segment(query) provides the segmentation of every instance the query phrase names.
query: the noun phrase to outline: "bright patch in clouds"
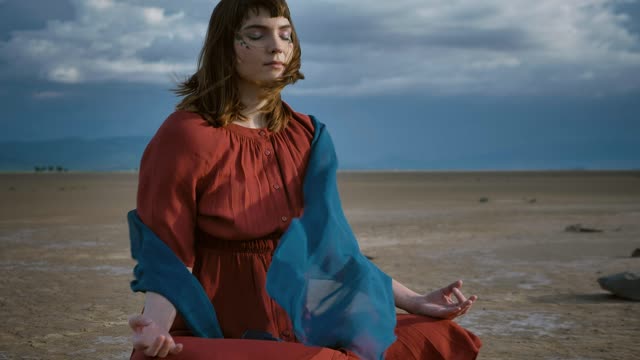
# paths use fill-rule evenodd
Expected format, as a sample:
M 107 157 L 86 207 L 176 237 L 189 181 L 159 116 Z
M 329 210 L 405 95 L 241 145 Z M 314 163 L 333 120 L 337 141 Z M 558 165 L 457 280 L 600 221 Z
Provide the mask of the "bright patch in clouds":
M 76 19 L 72 21 L 49 21 L 45 29 L 32 31 L 15 31 L 7 42 L 0 44 L 0 56 L 10 64 L 11 69 L 6 69 L 0 76 L 21 76 L 26 77 L 34 74 L 49 81 L 63 83 L 76 83 L 109 81 L 155 83 L 166 83 L 170 81 L 172 73 L 182 74 L 194 71 L 196 60 L 192 53 L 177 59 L 168 56 L 173 51 L 166 43 L 180 44 L 175 48 L 190 46 L 197 51 L 206 30 L 206 24 L 186 20 L 184 12 L 177 10 L 167 13 L 165 9 L 112 0 L 73 0 L 76 11 Z M 158 46 L 158 42 L 164 47 L 156 52 L 161 56 L 165 51 L 167 56 L 142 57 L 141 53 Z
M 405 92 L 431 94 L 537 95 L 542 94 L 587 95 L 612 95 L 640 89 L 640 41 L 637 35 L 629 30 L 632 18 L 617 10 L 620 4 L 637 3 L 632 0 L 482 0 L 441 1 L 437 0 L 349 0 L 289 0 L 293 18 L 300 34 L 303 48 L 303 71 L 308 78 L 286 91 L 303 95 L 361 95 Z M 4 77 L 37 76 L 53 82 L 72 83 L 113 81 L 168 84 L 172 72 L 184 76 L 192 74 L 206 31 L 208 17 L 216 2 L 197 0 L 176 2 L 161 0 L 72 0 L 77 12 L 72 21 L 49 21 L 45 29 L 13 32 L 9 40 L 0 44 L 0 55 L 9 65 L 0 75 Z
M 101 10 L 107 9 L 113 6 L 113 1 L 109 0 L 87 0 L 87 5 L 96 9 Z
M 57 82 L 66 83 L 77 83 L 81 81 L 80 73 L 78 69 L 74 67 L 56 67 L 49 72 L 48 77 L 49 79 Z
M 630 16 L 616 12 L 616 5 L 630 1 L 600 0 L 541 0 L 534 2 L 526 0 L 469 0 L 451 1 L 421 0 L 373 1 L 355 0 L 347 2 L 326 0 L 323 5 L 319 2 L 301 8 L 304 18 L 303 33 L 313 39 L 306 48 L 304 69 L 309 79 L 325 79 L 322 86 L 297 88 L 294 92 L 306 94 L 367 94 L 401 90 L 413 92 L 456 94 L 562 94 L 597 95 L 638 90 L 640 86 L 640 42 L 637 35 L 628 30 Z M 340 11 L 332 17 L 332 7 L 338 7 Z M 328 22 L 310 21 L 314 18 L 324 19 Z
M 164 9 L 152 7 L 153 8 L 147 8 L 143 9 L 143 13 L 147 23 L 152 24 L 160 24 L 164 19 Z

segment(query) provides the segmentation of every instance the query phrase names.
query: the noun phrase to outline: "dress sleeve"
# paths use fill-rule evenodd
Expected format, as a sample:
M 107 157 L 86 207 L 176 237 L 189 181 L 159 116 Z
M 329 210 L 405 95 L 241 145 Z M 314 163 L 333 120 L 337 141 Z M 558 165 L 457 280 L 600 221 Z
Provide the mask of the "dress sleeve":
M 195 258 L 194 253 L 195 232 L 196 228 L 198 182 L 202 175 L 208 163 L 200 155 L 203 149 L 198 148 L 197 136 L 189 125 L 191 120 L 178 116 L 174 113 L 163 123 L 146 148 L 143 154 L 140 167 L 137 197 L 137 211 L 140 218 L 156 235 L 168 245 L 187 267 L 193 267 Z

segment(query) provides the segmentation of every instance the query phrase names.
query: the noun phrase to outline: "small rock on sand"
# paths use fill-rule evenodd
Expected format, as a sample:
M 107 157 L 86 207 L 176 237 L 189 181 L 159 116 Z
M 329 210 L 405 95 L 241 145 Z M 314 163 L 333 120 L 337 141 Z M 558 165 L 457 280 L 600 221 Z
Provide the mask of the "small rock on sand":
M 598 232 L 603 232 L 603 230 L 594 228 L 583 227 L 581 224 L 571 224 L 573 225 L 568 225 L 565 229 L 566 232 L 589 233 Z
M 630 300 L 640 301 L 640 274 L 628 272 L 624 272 L 598 278 L 598 282 L 603 289 L 611 292 L 617 296 Z

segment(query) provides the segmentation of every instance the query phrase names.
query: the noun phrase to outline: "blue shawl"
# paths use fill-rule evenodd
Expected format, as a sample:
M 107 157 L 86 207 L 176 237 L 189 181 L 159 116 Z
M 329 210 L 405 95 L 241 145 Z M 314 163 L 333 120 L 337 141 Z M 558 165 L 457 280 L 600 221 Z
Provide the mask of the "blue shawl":
M 383 359 L 384 352 L 395 340 L 395 306 L 390 278 L 361 253 L 354 235 L 343 212 L 337 186 L 337 158 L 332 141 L 324 125 L 311 116 L 315 130 L 303 186 L 304 210 L 302 217 L 294 219 L 280 240 L 268 270 L 266 287 L 269 294 L 287 313 L 292 321 L 296 337 L 303 343 L 308 345 L 347 349 L 366 359 Z M 134 270 L 135 279 L 131 283 L 132 291 L 162 293 L 175 307 L 196 337 L 223 338 L 214 309 L 202 286 L 166 244 L 157 237 L 139 218 L 134 209 L 128 213 L 132 257 L 138 262 Z

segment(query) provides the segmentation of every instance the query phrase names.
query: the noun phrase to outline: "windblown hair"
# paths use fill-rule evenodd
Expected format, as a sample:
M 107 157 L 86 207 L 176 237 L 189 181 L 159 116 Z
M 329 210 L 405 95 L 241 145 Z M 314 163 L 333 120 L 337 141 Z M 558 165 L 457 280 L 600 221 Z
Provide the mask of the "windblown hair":
M 242 121 L 247 119 L 240 114 L 244 107 L 240 101 L 237 83 L 239 76 L 235 70 L 236 58 L 234 47 L 235 35 L 252 10 L 256 15 L 261 7 L 268 10 L 271 17 L 286 17 L 292 25 L 291 33 L 293 44 L 293 53 L 281 77 L 274 81 L 260 84 L 267 104 L 259 111 L 265 114 L 268 127 L 271 131 L 278 131 L 283 129 L 292 115 L 290 111 L 282 102 L 280 94 L 284 87 L 305 77 L 300 71 L 301 50 L 298 37 L 295 31 L 286 0 L 221 0 L 214 9 L 211 16 L 205 41 L 198 60 L 197 71 L 185 81 L 180 83 L 173 91 L 184 98 L 175 108 L 197 113 L 215 127 L 225 126 L 234 121 Z

